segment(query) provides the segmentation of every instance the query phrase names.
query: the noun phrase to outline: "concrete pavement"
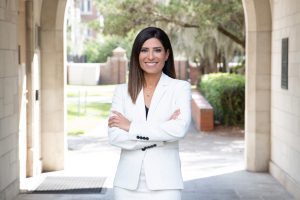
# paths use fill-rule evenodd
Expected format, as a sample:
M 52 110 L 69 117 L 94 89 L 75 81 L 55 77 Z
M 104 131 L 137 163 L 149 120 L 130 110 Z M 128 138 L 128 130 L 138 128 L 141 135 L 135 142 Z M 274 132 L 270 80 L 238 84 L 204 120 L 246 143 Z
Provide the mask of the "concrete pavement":
M 240 130 L 224 129 L 217 129 L 213 132 L 209 133 L 200 133 L 196 131 L 192 124 L 186 138 L 180 142 L 180 150 L 185 188 L 183 192 L 182 200 L 295 200 L 274 178 L 267 173 L 252 173 L 244 170 L 244 138 L 243 134 Z M 47 176 L 98 176 L 107 177 L 104 186 L 106 188 L 105 192 L 98 194 L 78 194 L 74 195 L 58 194 L 20 194 L 15 200 L 97 200 L 112 200 L 112 183 L 119 155 L 119 149 L 109 145 L 107 141 L 106 131 L 105 129 L 106 125 L 104 121 L 101 127 L 93 133 L 79 137 L 69 137 L 68 141 L 69 145 L 68 160 L 66 170 L 52 173 L 46 173 L 35 179 L 29 179 L 22 183 L 24 190 L 33 188 Z

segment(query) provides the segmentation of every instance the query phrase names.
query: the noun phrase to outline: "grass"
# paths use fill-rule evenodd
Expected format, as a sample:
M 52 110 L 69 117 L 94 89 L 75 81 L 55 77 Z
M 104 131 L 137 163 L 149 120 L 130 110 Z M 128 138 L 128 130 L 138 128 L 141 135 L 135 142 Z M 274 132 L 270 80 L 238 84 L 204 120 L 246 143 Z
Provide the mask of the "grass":
M 108 118 L 111 106 L 111 102 L 102 102 L 100 97 L 110 98 L 112 97 L 115 85 L 110 85 L 108 86 L 67 86 L 67 95 L 68 99 L 67 116 L 68 123 L 67 127 L 67 131 L 68 135 L 74 136 L 78 136 L 84 134 L 88 132 L 96 129 L 100 122 Z M 90 100 L 88 99 L 92 97 L 95 99 Z

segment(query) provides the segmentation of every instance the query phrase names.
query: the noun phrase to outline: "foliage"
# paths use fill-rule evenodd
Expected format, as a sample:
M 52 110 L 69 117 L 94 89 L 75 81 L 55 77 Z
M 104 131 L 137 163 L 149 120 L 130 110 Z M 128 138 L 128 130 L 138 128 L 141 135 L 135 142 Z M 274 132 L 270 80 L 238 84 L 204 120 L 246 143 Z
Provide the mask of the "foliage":
M 214 117 L 216 121 L 222 124 L 229 125 L 242 125 L 244 122 L 245 97 L 245 79 L 243 75 L 224 73 L 213 73 L 203 76 L 199 86 L 201 92 L 204 96 L 214 108 Z
M 205 72 L 211 72 L 216 71 L 217 63 L 223 62 L 225 67 L 228 61 L 238 52 L 243 52 L 245 47 L 244 20 L 244 13 L 241 0 L 171 0 L 167 1 L 129 0 L 97 0 L 99 9 L 104 16 L 104 33 L 124 36 L 127 32 L 132 31 L 136 32 L 142 28 L 149 26 L 157 26 L 162 28 L 168 33 L 171 38 L 175 54 L 179 56 L 184 56 L 194 61 L 202 63 Z
M 86 55 L 87 61 L 87 62 L 92 63 L 102 63 L 106 62 L 108 57 L 112 56 L 112 52 L 115 48 L 120 47 L 124 48 L 128 53 L 130 50 L 131 44 L 132 42 L 131 37 L 129 34 L 128 36 L 124 38 L 119 36 L 114 35 L 112 36 L 104 36 L 100 39 L 97 41 L 91 40 L 86 42 L 84 53 Z

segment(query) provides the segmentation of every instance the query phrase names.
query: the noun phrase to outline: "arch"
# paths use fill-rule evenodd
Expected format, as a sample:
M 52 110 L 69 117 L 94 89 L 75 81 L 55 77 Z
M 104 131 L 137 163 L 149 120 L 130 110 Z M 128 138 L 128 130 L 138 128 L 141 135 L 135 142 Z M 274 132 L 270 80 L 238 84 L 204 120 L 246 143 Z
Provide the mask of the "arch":
M 244 9 L 246 24 L 246 81 L 245 126 L 245 145 L 246 143 L 245 153 L 246 169 L 252 171 L 269 171 L 270 151 L 271 145 L 270 141 L 271 127 L 271 110 L 271 58 L 271 46 L 272 24 L 272 20 L 271 9 L 269 0 L 243 0 Z
M 269 0 L 243 0 L 246 24 L 246 108 L 245 112 L 246 116 L 245 124 L 246 140 L 246 169 L 253 171 L 268 171 L 268 167 L 270 158 L 270 107 L 271 57 L 271 34 L 272 30 L 271 9 Z M 44 171 L 59 170 L 64 168 L 64 164 L 66 148 L 66 139 L 64 131 L 65 117 L 65 99 L 64 88 L 66 81 L 64 62 L 64 17 L 66 8 L 67 0 L 43 0 L 41 12 L 41 94 L 41 126 L 43 169 Z
M 43 171 L 47 171 L 60 170 L 64 168 L 66 148 L 65 125 L 65 94 L 64 90 L 66 83 L 65 63 L 64 38 L 64 19 L 67 1 L 68 0 L 43 0 L 41 11 L 41 28 L 40 32 L 41 42 L 41 124 L 42 162 Z

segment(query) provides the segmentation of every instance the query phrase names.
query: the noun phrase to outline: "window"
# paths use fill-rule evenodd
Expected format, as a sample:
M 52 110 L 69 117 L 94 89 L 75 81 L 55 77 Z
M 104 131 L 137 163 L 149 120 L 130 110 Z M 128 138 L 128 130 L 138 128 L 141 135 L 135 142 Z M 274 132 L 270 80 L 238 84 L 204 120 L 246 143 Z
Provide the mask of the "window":
M 81 0 L 81 12 L 84 14 L 91 14 L 92 12 L 92 3 L 91 1 L 93 0 Z

